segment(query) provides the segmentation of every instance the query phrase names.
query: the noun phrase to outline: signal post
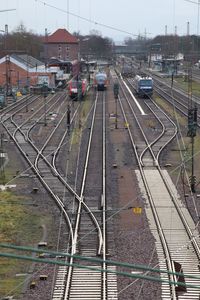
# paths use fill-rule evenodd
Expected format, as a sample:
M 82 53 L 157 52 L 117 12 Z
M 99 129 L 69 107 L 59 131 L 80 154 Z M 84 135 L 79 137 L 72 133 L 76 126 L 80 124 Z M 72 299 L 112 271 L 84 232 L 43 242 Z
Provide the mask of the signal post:
M 117 113 L 117 102 L 119 91 L 119 85 L 118 83 L 114 83 L 113 89 L 115 100 L 115 105 L 116 103 L 115 108 L 115 129 L 119 128 L 118 127 L 118 123 L 117 116 L 118 118 Z

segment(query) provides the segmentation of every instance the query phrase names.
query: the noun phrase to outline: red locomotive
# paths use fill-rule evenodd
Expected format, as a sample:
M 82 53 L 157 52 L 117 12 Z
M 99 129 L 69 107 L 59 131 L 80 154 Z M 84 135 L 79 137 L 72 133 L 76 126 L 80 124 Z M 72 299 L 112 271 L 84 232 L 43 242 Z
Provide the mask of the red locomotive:
M 86 79 L 78 80 L 73 79 L 69 81 L 68 86 L 68 92 L 71 99 L 76 100 L 83 99 L 86 93 L 88 88 L 88 84 Z

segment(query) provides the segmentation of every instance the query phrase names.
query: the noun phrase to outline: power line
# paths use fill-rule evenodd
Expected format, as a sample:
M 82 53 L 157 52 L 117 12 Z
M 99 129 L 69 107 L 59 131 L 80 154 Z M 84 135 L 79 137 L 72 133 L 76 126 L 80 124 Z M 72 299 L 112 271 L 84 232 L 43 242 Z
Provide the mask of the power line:
M 190 0 L 183 0 L 186 2 L 192 3 L 198 5 L 198 2 L 197 2 Z
M 167 283 L 171 285 L 181 286 L 186 288 L 190 287 L 192 288 L 199 289 L 200 287 L 199 285 L 186 284 L 182 282 L 178 281 L 174 281 L 162 279 L 159 277 L 155 277 L 137 274 L 125 272 L 118 271 L 114 271 L 109 269 L 105 269 L 78 264 L 74 264 L 68 263 L 65 261 L 60 261 L 36 258 L 29 256 L 18 255 L 9 253 L 0 253 L 0 257 L 4 257 L 12 259 L 18 259 L 47 264 L 77 267 L 79 268 L 86 269 L 103 273 L 110 273 L 114 274 L 131 278 L 137 278 L 145 280 L 158 282 L 163 283 Z M 178 276 L 182 276 L 182 277 L 186 274 L 180 273 L 174 273 L 174 275 L 179 274 Z M 195 279 L 199 279 L 198 277 L 194 277 Z
M 15 11 L 17 9 L 3 9 L 5 10 L 0 10 L 0 12 Z
M 35 2 L 38 2 L 44 5 L 45 6 L 52 8 L 63 13 L 65 13 L 69 16 L 70 15 L 74 17 L 78 18 L 82 20 L 99 26 L 109 29 L 124 33 L 125 33 L 132 36 L 139 36 L 141 35 L 131 33 L 127 31 L 108 25 L 98 22 L 97 21 L 86 18 L 74 13 L 70 12 L 70 11 L 59 8 L 53 5 L 51 5 L 41 0 L 35 0 Z
M 26 251 L 38 253 L 43 253 L 48 254 L 54 256 L 61 256 L 69 258 L 80 259 L 78 260 L 93 262 L 98 263 L 102 263 L 104 262 L 109 265 L 128 268 L 133 269 L 137 269 L 145 271 L 150 271 L 156 273 L 161 273 L 170 274 L 178 276 L 183 276 L 189 278 L 198 279 L 199 281 L 200 277 L 198 276 L 190 275 L 186 273 L 172 272 L 160 269 L 158 269 L 150 267 L 143 265 L 139 265 L 108 260 L 104 260 L 99 258 L 92 258 L 79 255 L 72 255 L 72 254 L 55 251 L 46 250 L 44 249 L 40 249 L 24 246 L 19 246 L 8 244 L 2 244 L 0 242 L 0 247 L 2 248 L 13 249 L 21 251 Z M 13 254 L 10 257 L 10 253 L 0 253 L 0 256 L 4 256 L 6 257 L 23 259 L 27 260 L 36 259 L 33 257 L 25 256 L 21 256 Z M 52 264 L 56 264 L 54 260 L 46 260 L 42 259 L 42 261 L 48 263 Z M 65 261 L 61 262 L 61 261 L 57 264 L 62 264 L 62 265 L 66 264 L 66 262 Z M 41 262 L 40 258 L 38 262 Z M 69 264 L 67 263 L 68 266 Z M 129 274 L 131 273 L 126 273 Z

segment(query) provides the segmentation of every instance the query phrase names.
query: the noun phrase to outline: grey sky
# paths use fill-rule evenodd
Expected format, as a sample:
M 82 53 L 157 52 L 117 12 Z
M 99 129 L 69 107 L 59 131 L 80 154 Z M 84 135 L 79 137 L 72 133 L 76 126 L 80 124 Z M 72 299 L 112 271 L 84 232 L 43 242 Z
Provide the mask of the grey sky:
M 16 11 L 6 12 L 0 13 L 0 29 L 4 29 L 5 24 L 9 24 L 9 31 L 13 30 L 21 22 L 29 29 L 33 30 L 37 33 L 44 33 L 45 28 L 48 28 L 48 32 L 52 32 L 59 28 L 66 28 L 69 22 L 69 32 L 80 31 L 81 34 L 88 34 L 90 30 L 94 29 L 100 31 L 103 36 L 107 36 L 117 40 L 122 40 L 129 35 L 127 34 L 98 25 L 99 23 L 126 31 L 136 35 L 140 34 L 144 35 L 145 29 L 148 37 L 153 37 L 159 34 L 164 34 L 166 24 L 168 33 L 174 33 L 174 27 L 177 26 L 177 32 L 180 36 L 187 33 L 187 22 L 190 22 L 190 34 L 197 34 L 198 5 L 184 0 L 95 0 L 0 0 L 0 9 L 16 8 Z M 67 11 L 69 4 L 69 11 L 74 14 L 98 23 L 98 24 L 91 23 L 78 18 L 67 14 L 43 4 L 45 3 Z M 194 2 L 198 2 L 198 0 L 191 0 Z

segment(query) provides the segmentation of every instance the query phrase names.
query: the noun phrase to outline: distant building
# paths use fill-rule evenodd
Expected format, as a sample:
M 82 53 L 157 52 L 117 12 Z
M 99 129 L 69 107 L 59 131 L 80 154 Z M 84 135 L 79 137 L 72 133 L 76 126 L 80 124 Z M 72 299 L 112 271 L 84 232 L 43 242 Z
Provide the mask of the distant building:
M 10 55 L 6 55 L 0 59 L 0 86 L 5 87 L 6 85 L 10 88 L 15 86 L 20 88 L 26 86 L 34 85 L 40 83 L 43 78 L 51 86 L 55 85 L 55 81 L 54 78 L 55 76 L 51 70 L 46 68 L 44 63 L 40 61 L 29 55 L 25 54 L 21 55 L 14 54 Z
M 79 42 L 77 38 L 69 33 L 66 29 L 59 29 L 56 31 L 51 35 L 46 35 L 43 41 L 44 45 L 44 59 L 47 63 L 52 57 L 55 58 L 65 61 L 73 61 L 77 59 L 78 59 L 79 49 Z

